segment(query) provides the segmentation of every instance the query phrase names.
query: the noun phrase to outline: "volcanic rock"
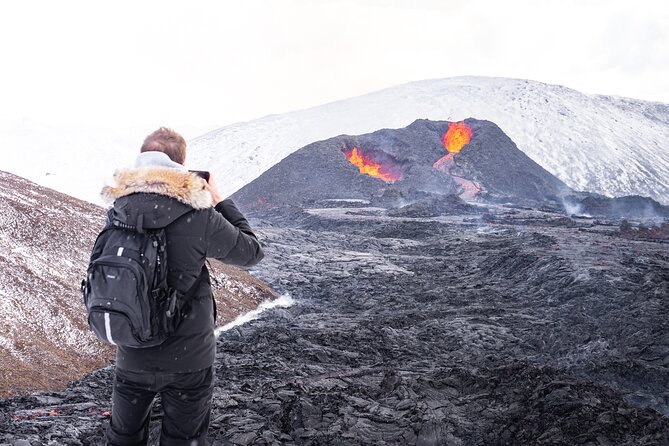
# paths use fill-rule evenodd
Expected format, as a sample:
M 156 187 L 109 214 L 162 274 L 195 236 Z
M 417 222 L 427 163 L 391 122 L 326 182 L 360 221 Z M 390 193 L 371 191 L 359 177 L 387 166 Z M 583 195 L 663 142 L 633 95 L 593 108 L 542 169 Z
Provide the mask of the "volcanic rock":
M 395 217 L 412 217 L 416 218 L 423 217 L 433 217 L 441 215 L 453 215 L 471 213 L 478 213 L 479 209 L 468 204 L 456 195 L 436 195 L 427 199 L 423 199 L 411 204 L 406 205 L 398 208 L 389 210 L 387 215 Z
M 665 242 L 623 238 L 610 227 L 576 219 L 571 226 L 551 223 L 560 216 L 536 210 L 479 204 L 485 221 L 469 214 L 414 218 L 389 216 L 372 208 L 321 208 L 300 210 L 291 221 L 286 207 L 281 217 L 260 222 L 258 232 L 268 254 L 256 273 L 277 289 L 291 294 L 298 303 L 221 334 L 218 346 L 213 412 L 208 441 L 213 445 L 425 445 L 516 444 L 669 445 L 669 330 L 667 308 L 669 259 Z M 110 369 L 103 369 L 57 393 L 44 393 L 0 402 L 1 443 L 27 440 L 34 444 L 102 444 L 109 406 Z M 151 445 L 156 444 L 162 411 L 159 403 L 152 412 Z
M 649 239 L 653 240 L 662 239 L 669 239 L 669 223 L 665 222 L 659 225 L 653 225 L 648 227 L 643 225 L 636 226 L 632 225 L 628 220 L 623 220 L 620 225 L 620 233 L 622 237 L 637 239 Z
M 223 417 L 212 433 L 214 443 L 252 444 L 272 437 L 266 444 L 575 444 L 669 444 L 669 408 L 667 401 L 669 342 L 665 312 L 657 306 L 667 295 L 669 257 L 665 245 L 624 239 L 610 230 L 587 222 L 564 225 L 551 224 L 554 213 L 490 206 L 485 209 L 497 222 L 472 224 L 470 216 L 396 218 L 373 213 L 361 214 L 359 209 L 307 209 L 309 224 L 275 224 L 262 230 L 269 254 L 261 274 L 269 281 L 288 290 L 298 301 L 297 306 L 228 332 L 221 342 L 219 377 L 226 376 L 224 395 L 236 403 L 219 414 Z M 625 253 L 636 253 L 633 262 Z
M 577 215 L 601 216 L 618 219 L 625 218 L 631 218 L 641 220 L 648 220 L 669 218 L 669 206 L 662 205 L 651 198 L 638 196 L 628 196 L 612 198 L 594 194 L 582 193 L 578 195 L 569 195 L 564 198 L 564 204 L 566 209 Z

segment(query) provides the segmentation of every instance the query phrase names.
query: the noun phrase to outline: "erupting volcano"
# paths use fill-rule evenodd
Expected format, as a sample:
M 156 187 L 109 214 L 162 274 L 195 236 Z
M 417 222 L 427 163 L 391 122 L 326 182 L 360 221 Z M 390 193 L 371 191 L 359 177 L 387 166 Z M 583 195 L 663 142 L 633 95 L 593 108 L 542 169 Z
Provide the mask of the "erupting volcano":
M 464 121 L 449 123 L 448 129 L 442 137 L 442 142 L 448 153 L 448 154 L 436 161 L 433 165 L 434 168 L 448 174 L 462 187 L 463 191 L 460 195 L 463 198 L 473 198 L 482 190 L 475 182 L 456 176 L 451 173 L 451 169 L 455 164 L 454 157 L 456 153 L 460 153 L 461 149 L 469 143 L 473 134 L 473 130 Z
M 402 166 L 391 156 L 382 152 L 377 152 L 373 151 L 364 153 L 361 149 L 355 147 L 351 150 L 342 149 L 342 151 L 351 164 L 355 165 L 359 169 L 360 173 L 372 176 L 383 180 L 387 182 L 392 182 L 403 179 L 403 173 Z
M 413 201 L 419 192 L 447 195 L 459 194 L 461 199 L 494 200 L 542 200 L 548 196 L 555 196 L 568 187 L 521 152 L 495 123 L 469 118 L 461 122 L 418 120 L 404 129 L 383 129 L 365 135 L 342 135 L 305 146 L 289 156 L 235 193 L 235 200 L 241 205 L 262 213 L 284 206 L 292 206 L 299 202 L 305 206 L 330 206 L 350 200 L 374 201 L 380 196 L 396 204 L 403 200 Z M 393 201 L 393 193 L 404 198 Z

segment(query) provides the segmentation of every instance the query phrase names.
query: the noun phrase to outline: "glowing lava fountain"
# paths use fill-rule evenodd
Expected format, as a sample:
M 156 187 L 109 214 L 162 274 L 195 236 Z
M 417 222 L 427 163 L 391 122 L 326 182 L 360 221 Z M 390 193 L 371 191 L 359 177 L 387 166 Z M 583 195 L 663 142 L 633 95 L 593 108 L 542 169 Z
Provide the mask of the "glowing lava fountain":
M 342 150 L 348 161 L 359 169 L 360 173 L 372 176 L 383 180 L 387 182 L 392 182 L 403 179 L 403 172 L 401 164 L 397 163 L 393 157 L 383 152 L 370 152 L 366 153 L 354 146 L 352 150 Z
M 434 168 L 448 174 L 453 178 L 455 182 L 461 186 L 463 190 L 460 195 L 463 198 L 472 198 L 482 190 L 475 182 L 456 176 L 451 173 L 451 169 L 455 164 L 455 154 L 460 153 L 461 149 L 469 143 L 473 134 L 473 130 L 464 121 L 449 123 L 448 129 L 442 137 L 442 142 L 448 153 L 433 164 Z
M 473 134 L 473 130 L 463 121 L 459 122 L 449 123 L 449 128 L 444 134 L 442 138 L 443 143 L 447 151 L 451 153 L 459 153 L 463 147 L 469 143 Z

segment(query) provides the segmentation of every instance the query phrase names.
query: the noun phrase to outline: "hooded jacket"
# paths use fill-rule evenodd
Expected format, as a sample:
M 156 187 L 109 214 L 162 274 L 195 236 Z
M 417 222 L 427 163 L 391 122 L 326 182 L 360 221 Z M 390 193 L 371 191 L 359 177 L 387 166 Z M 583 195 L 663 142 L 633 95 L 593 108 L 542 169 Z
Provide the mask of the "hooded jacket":
M 229 198 L 212 207 L 211 195 L 197 174 L 168 167 L 151 166 L 116 171 L 112 184 L 103 188 L 102 197 L 114 203 L 108 217 L 134 226 L 140 221 L 145 229 L 165 228 L 167 244 L 168 285 L 185 294 L 193 287 L 191 303 L 185 307 L 183 320 L 174 334 L 159 346 L 139 349 L 118 346 L 116 366 L 122 370 L 179 373 L 197 371 L 211 366 L 215 360 L 214 311 L 211 284 L 205 261 L 208 257 L 239 266 L 252 266 L 263 258 L 262 249 L 247 220 Z

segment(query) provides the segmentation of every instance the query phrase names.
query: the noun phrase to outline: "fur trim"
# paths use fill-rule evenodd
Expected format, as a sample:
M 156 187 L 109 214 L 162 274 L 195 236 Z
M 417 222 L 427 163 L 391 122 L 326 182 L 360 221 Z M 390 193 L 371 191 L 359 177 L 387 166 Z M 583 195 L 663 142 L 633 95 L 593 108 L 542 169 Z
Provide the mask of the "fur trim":
M 154 193 L 171 197 L 196 209 L 204 209 L 212 206 L 212 196 L 203 184 L 203 180 L 195 174 L 168 168 L 147 167 L 136 169 L 123 169 L 116 171 L 113 177 L 113 184 L 105 186 L 100 193 L 104 200 L 110 203 L 119 198 L 135 193 Z

